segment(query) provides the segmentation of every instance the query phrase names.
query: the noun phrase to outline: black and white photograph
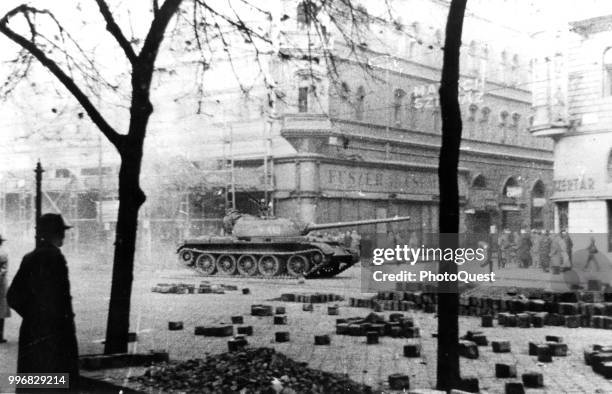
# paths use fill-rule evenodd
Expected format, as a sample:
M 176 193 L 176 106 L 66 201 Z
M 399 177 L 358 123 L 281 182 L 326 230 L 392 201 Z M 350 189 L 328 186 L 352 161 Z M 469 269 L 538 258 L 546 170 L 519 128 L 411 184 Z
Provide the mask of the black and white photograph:
M 593 0 L 1 0 L 0 9 L 0 393 L 255 394 L 612 393 L 612 1 Z

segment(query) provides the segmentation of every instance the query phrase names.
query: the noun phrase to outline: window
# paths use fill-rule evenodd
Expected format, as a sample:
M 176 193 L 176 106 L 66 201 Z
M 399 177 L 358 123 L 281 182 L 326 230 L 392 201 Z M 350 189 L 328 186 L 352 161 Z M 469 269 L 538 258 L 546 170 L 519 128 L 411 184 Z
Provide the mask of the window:
M 350 89 L 347 83 L 342 81 L 340 93 L 340 98 L 341 96 L 342 100 L 346 101 L 349 99 L 350 93 Z
M 472 187 L 475 188 L 479 188 L 483 189 L 486 188 L 487 184 L 486 179 L 482 174 L 479 174 L 479 175 L 475 177 L 472 183 Z
M 363 86 L 359 86 L 356 93 L 356 104 L 355 108 L 356 112 L 356 119 L 359 120 L 363 120 L 364 108 L 365 90 Z
M 55 174 L 55 178 L 69 178 L 71 177 L 71 173 L 70 170 L 62 168 L 63 169 L 56 169 Z
M 401 117 L 401 111 L 403 102 L 403 98 L 404 98 L 406 94 L 404 90 L 400 89 L 396 89 L 394 92 L 393 115 L 393 120 L 395 125 L 400 125 L 402 120 Z
M 300 87 L 298 93 L 298 110 L 300 113 L 304 113 L 308 112 L 308 91 L 309 91 L 308 87 Z
M 489 107 L 486 106 L 482 108 L 481 111 L 482 116 L 480 121 L 483 123 L 485 123 L 489 121 L 490 113 L 491 111 Z
M 604 71 L 604 96 L 612 96 L 612 48 L 608 48 L 604 53 L 603 63 Z
M 612 252 L 612 200 L 608 200 L 606 201 L 607 207 L 607 212 L 608 232 L 608 252 Z
M 531 229 L 540 229 L 544 228 L 544 207 L 546 203 L 545 196 L 545 188 L 544 184 L 540 179 L 534 184 L 531 195 L 532 199 L 531 214 Z

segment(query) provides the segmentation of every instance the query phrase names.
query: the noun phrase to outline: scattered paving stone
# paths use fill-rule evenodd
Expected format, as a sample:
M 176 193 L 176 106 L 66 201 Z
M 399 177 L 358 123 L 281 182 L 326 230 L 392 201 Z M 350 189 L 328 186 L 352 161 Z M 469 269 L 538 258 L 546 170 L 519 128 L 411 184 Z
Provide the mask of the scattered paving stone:
M 563 343 L 551 342 L 547 342 L 548 347 L 550 348 L 553 356 L 562 357 L 567 356 L 567 351 L 568 347 L 567 344 Z
M 243 316 L 232 316 L 231 319 L 232 324 L 243 324 L 244 322 Z
M 336 325 L 336 334 L 339 335 L 348 335 L 349 333 L 349 324 L 347 323 L 340 323 Z
M 278 316 L 274 316 L 274 324 L 277 325 L 286 325 L 287 323 L 287 316 L 285 315 L 276 315 Z
M 241 335 L 246 335 L 250 336 L 253 335 L 253 327 L 251 326 L 242 326 L 237 328 L 237 333 Z
M 195 326 L 195 335 L 205 336 L 220 337 L 233 336 L 233 326 L 229 325 L 221 325 L 219 326 L 212 326 L 208 327 L 202 326 Z
M 263 305 L 257 304 L 251 306 L 251 315 L 254 316 L 273 316 L 273 310 L 272 306 L 268 305 Z
M 461 380 L 459 389 L 470 393 L 477 393 L 480 391 L 478 378 L 473 376 L 462 377 Z
M 280 300 L 286 302 L 314 303 L 322 303 L 342 301 L 345 299 L 342 296 L 334 294 L 326 293 L 302 293 L 298 294 L 294 293 L 285 293 L 280 295 Z M 361 306 L 359 305 L 350 305 L 353 306 Z
M 602 374 L 602 367 L 604 363 L 612 361 L 612 352 L 599 352 L 597 353 L 592 355 L 590 364 L 592 368 L 595 373 Z
M 311 312 L 315 309 L 314 308 L 313 304 L 309 303 L 308 304 L 304 304 L 302 308 L 303 311 L 307 311 Z
M 403 351 L 404 357 L 411 358 L 413 358 L 420 357 L 421 349 L 421 345 L 417 343 L 414 343 L 410 344 L 404 345 Z
M 312 391 L 312 383 L 317 382 L 319 386 L 318 391 L 324 393 L 340 392 L 363 393 L 372 393 L 371 388 L 350 380 L 345 375 L 333 374 L 308 368 L 306 363 L 297 362 L 269 348 L 260 348 L 254 349 L 246 348 L 240 351 L 209 356 L 204 360 L 198 359 L 154 365 L 146 369 L 143 375 L 131 378 L 145 387 L 142 391 L 169 392 L 182 392 L 235 393 L 243 391 L 250 393 L 260 392 L 265 393 L 271 392 L 270 384 L 272 377 L 277 377 L 282 383 L 284 392 L 306 393 Z
M 493 316 L 491 315 L 485 315 L 481 316 L 481 326 L 486 328 L 491 327 L 493 327 Z
M 495 366 L 495 374 L 496 378 L 507 378 L 516 377 L 516 366 L 514 365 L 500 363 L 496 363 Z
M 330 343 L 330 339 L 329 335 L 315 335 L 314 340 L 314 344 L 317 345 L 329 345 Z
M 580 327 L 581 319 L 582 315 L 576 314 L 578 315 L 571 315 L 565 316 L 565 326 L 568 328 L 578 328 Z
M 522 374 L 522 379 L 524 386 L 524 387 L 531 388 L 539 388 L 544 387 L 544 381 L 542 373 L 536 372 L 528 372 Z
M 398 322 L 402 321 L 405 317 L 404 314 L 400 313 L 391 313 L 389 316 L 389 321 L 392 322 Z
M 379 333 L 376 331 L 369 331 L 366 333 L 367 343 L 369 345 L 374 344 L 378 344 L 379 342 Z
M 521 328 L 530 328 L 531 326 L 531 317 L 529 314 L 525 313 L 520 313 L 516 315 L 517 323 L 518 327 Z
M 388 376 L 388 381 L 390 389 L 395 390 L 406 390 L 410 389 L 410 380 L 408 376 L 403 374 L 393 374 Z
M 459 352 L 460 356 L 461 356 L 472 359 L 476 359 L 479 357 L 479 353 L 477 345 L 474 342 L 465 340 L 460 340 L 459 343 Z
M 275 335 L 275 341 L 280 343 L 284 342 L 288 342 L 290 337 L 289 336 L 289 332 L 276 332 Z
M 511 352 L 511 345 L 509 341 L 492 341 L 492 351 L 495 353 L 506 353 Z
M 538 362 L 552 362 L 552 352 L 551 348 L 547 345 L 539 345 L 537 348 L 537 358 Z
M 337 306 L 329 306 L 328 309 L 328 315 L 339 315 L 339 307 Z
M 282 315 L 286 314 L 286 308 L 283 306 L 277 306 L 275 310 L 275 314 L 278 315 Z
M 168 322 L 168 329 L 172 331 L 181 330 L 183 329 L 183 322 L 181 321 L 172 321 Z
M 420 336 L 420 331 L 418 327 L 406 327 L 402 328 L 401 333 L 400 335 L 406 338 L 419 338 Z
M 602 375 L 606 379 L 612 379 L 612 362 L 608 361 L 609 362 L 604 362 L 599 369 L 598 373 Z
M 231 352 L 237 351 L 243 349 L 248 343 L 244 337 L 237 337 L 233 339 L 228 341 L 228 350 Z
M 554 335 L 546 335 L 545 337 L 545 341 L 548 342 L 553 342 L 562 343 L 563 341 L 563 337 Z
M 243 288 L 242 290 L 242 294 L 245 295 L 251 294 L 250 293 L 250 289 L 248 288 Z
M 525 390 L 522 382 L 506 382 L 505 385 L 505 394 L 525 394 Z

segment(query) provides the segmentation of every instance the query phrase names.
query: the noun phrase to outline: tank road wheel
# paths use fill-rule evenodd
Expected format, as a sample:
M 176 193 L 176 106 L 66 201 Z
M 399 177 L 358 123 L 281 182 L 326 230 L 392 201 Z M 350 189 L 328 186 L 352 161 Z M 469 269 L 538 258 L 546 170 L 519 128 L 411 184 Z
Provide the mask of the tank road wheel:
M 194 256 L 192 252 L 188 250 L 182 250 L 179 255 L 180 258 L 183 263 L 189 266 L 194 264 Z
M 278 275 L 280 272 L 280 267 L 281 267 L 279 259 L 273 255 L 264 255 L 260 257 L 258 263 L 258 267 L 259 273 L 265 277 L 272 277 Z
M 236 260 L 234 256 L 227 254 L 223 254 L 218 257 L 216 262 L 217 270 L 221 273 L 227 275 L 233 275 L 236 270 Z
M 308 260 L 305 256 L 301 255 L 293 255 L 288 258 L 287 265 L 287 270 L 290 275 L 295 276 L 300 276 L 306 273 L 309 269 L 309 264 Z
M 256 274 L 258 268 L 257 259 L 252 255 L 243 255 L 238 258 L 237 264 L 237 268 L 239 273 L 244 276 L 252 276 Z
M 196 258 L 195 267 L 198 272 L 203 275 L 209 276 L 214 274 L 216 270 L 215 262 L 215 258 L 213 255 L 205 253 L 200 255 Z
M 323 253 L 319 251 L 314 251 L 310 256 L 310 260 L 314 267 L 320 264 L 324 261 L 324 257 Z

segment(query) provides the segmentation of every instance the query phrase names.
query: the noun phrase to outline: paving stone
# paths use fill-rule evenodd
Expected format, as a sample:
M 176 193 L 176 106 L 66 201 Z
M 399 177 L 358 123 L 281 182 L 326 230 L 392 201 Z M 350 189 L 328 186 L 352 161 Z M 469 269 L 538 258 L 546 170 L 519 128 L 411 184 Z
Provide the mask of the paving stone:
M 491 315 L 484 315 L 482 316 L 481 317 L 481 326 L 484 327 L 488 328 L 489 327 L 493 327 L 493 316 Z
M 314 307 L 312 303 L 307 303 L 303 305 L 302 308 L 303 311 L 307 311 L 312 312 L 314 309 Z
M 506 353 L 511 352 L 511 345 L 509 341 L 492 341 L 492 351 L 495 353 Z
M 390 389 L 395 390 L 406 390 L 410 389 L 410 381 L 409 376 L 402 374 L 396 373 L 398 374 L 393 374 L 388 376 L 388 381 Z
M 328 309 L 328 315 L 339 315 L 339 307 L 337 306 L 329 306 Z
M 171 331 L 182 330 L 183 328 L 183 322 L 181 321 L 172 321 L 168 322 L 168 329 Z
M 460 340 L 459 343 L 459 352 L 460 356 L 461 356 L 472 359 L 476 359 L 479 357 L 479 353 L 477 345 L 474 342 L 465 340 Z
M 280 343 L 284 342 L 288 342 L 290 339 L 289 332 L 275 332 L 275 341 Z
M 505 394 L 525 394 L 525 390 L 522 382 L 506 382 L 505 385 Z
M 275 314 L 278 315 L 282 315 L 286 314 L 286 308 L 283 306 L 277 306 L 275 309 Z
M 317 345 L 329 345 L 330 343 L 330 339 L 329 335 L 315 335 L 314 338 L 314 344 Z
M 575 315 L 579 313 L 579 307 L 577 303 L 570 303 L 562 302 L 558 304 L 558 313 L 562 314 L 563 315 Z
M 608 379 L 612 379 L 612 361 L 607 361 L 609 362 L 604 362 L 599 369 L 599 374 L 603 375 L 604 378 Z
M 569 328 L 579 328 L 581 324 L 581 315 L 577 314 L 579 315 L 569 315 L 565 316 L 565 326 Z
M 568 348 L 567 344 L 563 343 L 552 342 L 548 342 L 547 344 L 551 351 L 553 356 L 560 357 L 562 357 L 567 356 L 567 352 Z
M 528 354 L 531 356 L 537 356 L 538 352 L 538 348 L 541 346 L 546 346 L 546 345 L 541 343 L 535 342 L 529 342 L 528 347 L 529 345 Z
M 508 364 L 500 363 L 496 363 L 495 366 L 495 374 L 496 378 L 507 378 L 516 377 L 516 367 L 517 366 Z
M 419 338 L 420 336 L 420 331 L 418 327 L 403 327 L 401 331 L 401 336 L 402 336 L 406 338 Z
M 602 367 L 604 363 L 608 362 L 612 362 L 612 352 L 599 352 L 597 353 L 592 355 L 590 359 L 590 363 L 592 368 L 594 372 L 601 374 Z
M 257 305 L 251 305 L 251 315 L 254 316 L 272 316 L 273 314 L 273 310 L 272 306 L 268 305 L 255 304 Z
M 555 335 L 546 335 L 545 337 L 545 341 L 548 342 L 564 343 L 563 342 L 563 337 Z
M 403 350 L 404 357 L 411 358 L 420 357 L 421 351 L 421 345 L 417 343 L 412 343 L 410 344 L 404 345 Z
M 376 331 L 369 331 L 366 333 L 367 343 L 369 345 L 374 344 L 378 344 L 379 342 L 379 333 Z
M 551 348 L 547 345 L 541 345 L 537 347 L 537 358 L 538 362 L 552 362 L 552 352 Z
M 525 313 L 520 313 L 516 315 L 517 322 L 517 326 L 520 328 L 530 328 L 531 326 L 531 317 L 529 314 Z
M 232 324 L 243 324 L 244 322 L 243 316 L 232 316 L 231 319 Z
M 460 385 L 459 389 L 465 391 L 469 393 L 477 393 L 480 391 L 479 386 L 479 381 L 477 377 L 473 376 L 467 376 L 461 378 Z
M 241 335 L 246 335 L 250 336 L 253 335 L 253 327 L 251 326 L 239 326 L 241 327 L 237 327 L 237 333 Z
M 251 294 L 250 293 L 250 289 L 248 288 L 243 288 L 242 290 L 242 294 L 245 295 Z
M 350 324 L 348 327 L 348 334 L 352 336 L 361 336 L 365 335 L 365 331 L 363 326 L 361 325 L 363 324 Z
M 285 315 L 276 315 L 275 317 L 274 315 L 273 323 L 276 325 L 286 325 L 287 323 L 287 316 Z
M 547 312 L 540 312 L 532 315 L 531 316 L 531 325 L 535 328 L 540 328 L 544 326 L 544 323 L 546 318 Z
M 242 349 L 248 344 L 246 340 L 242 337 L 240 338 L 235 338 L 231 340 L 228 341 L 228 349 L 230 352 L 237 351 Z
M 347 323 L 341 323 L 336 325 L 336 334 L 339 335 L 348 335 L 349 333 L 349 324 Z
M 531 388 L 539 388 L 544 387 L 544 381 L 542 373 L 536 372 L 528 372 L 522 374 L 522 379 L 524 386 L 524 387 Z

